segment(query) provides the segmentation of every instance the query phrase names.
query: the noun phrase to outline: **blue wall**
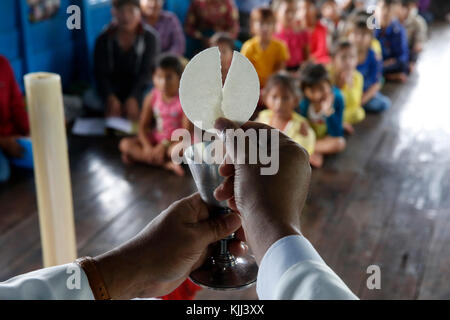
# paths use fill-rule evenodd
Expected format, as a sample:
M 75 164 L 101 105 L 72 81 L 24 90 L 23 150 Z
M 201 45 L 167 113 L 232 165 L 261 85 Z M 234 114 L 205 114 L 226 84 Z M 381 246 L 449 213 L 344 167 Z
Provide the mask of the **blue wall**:
M 65 87 L 74 80 L 93 81 L 93 54 L 95 46 L 95 41 L 98 35 L 111 20 L 111 0 L 61 0 L 61 6 L 56 15 L 45 21 L 33 23 L 28 19 L 29 9 L 26 0 L 0 0 L 0 54 L 6 56 L 12 64 L 18 82 L 23 90 L 23 75 L 30 72 L 45 71 L 59 73 Z M 65 12 L 70 5 L 78 5 L 81 9 L 81 30 L 69 30 L 66 25 L 69 15 Z M 175 12 L 183 23 L 191 0 L 166 0 L 165 9 Z
M 190 4 L 191 0 L 165 0 L 164 7 L 164 9 L 172 12 L 176 14 L 183 25 L 185 24 L 186 17 Z
M 22 49 L 21 32 L 21 26 L 19 12 L 19 2 L 16 0 L 0 0 L 0 54 L 6 56 L 12 65 L 17 79 L 21 78 L 24 70 L 24 58 Z
M 68 16 L 65 9 L 71 4 L 69 0 L 61 0 L 61 6 L 56 15 L 49 19 L 41 22 L 33 23 L 29 21 L 28 16 L 29 9 L 26 0 L 21 0 L 20 10 L 20 14 L 22 26 L 23 47 L 25 60 L 26 72 L 49 71 L 60 74 L 64 85 L 68 83 L 72 77 L 74 54 L 74 47 L 73 32 L 67 28 L 66 23 Z
M 93 52 L 96 38 L 106 24 L 110 22 L 111 18 L 110 0 L 61 0 L 61 6 L 56 15 L 45 21 L 33 23 L 28 20 L 29 8 L 26 0 L 0 0 L 0 54 L 6 56 L 12 64 L 18 82 L 23 90 L 23 75 L 30 72 L 45 71 L 59 73 L 65 87 L 74 79 L 88 80 L 92 79 L 90 72 L 93 60 Z M 73 4 L 77 5 L 82 9 L 81 16 L 82 30 L 69 30 L 65 24 L 70 15 L 66 13 L 67 7 Z

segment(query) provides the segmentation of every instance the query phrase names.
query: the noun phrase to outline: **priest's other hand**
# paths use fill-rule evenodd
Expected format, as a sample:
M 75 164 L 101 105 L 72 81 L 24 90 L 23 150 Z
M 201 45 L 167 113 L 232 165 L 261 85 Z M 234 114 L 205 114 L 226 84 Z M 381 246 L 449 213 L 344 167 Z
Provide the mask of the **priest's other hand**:
M 228 200 L 229 207 L 241 215 L 242 225 L 247 243 L 252 250 L 258 263 L 260 263 L 264 255 L 273 243 L 286 236 L 300 234 L 300 215 L 303 209 L 309 186 L 311 171 L 308 154 L 304 149 L 284 134 L 279 131 L 279 143 L 274 146 L 279 148 L 279 158 L 271 161 L 279 161 L 278 171 L 272 175 L 263 175 L 260 168 L 268 166 L 259 164 L 239 164 L 237 152 L 235 157 L 228 157 L 228 161 L 222 164 L 219 171 L 225 180 L 215 191 L 216 200 L 223 201 Z M 222 136 L 225 140 L 226 149 L 229 156 L 230 148 L 236 148 L 233 144 L 235 130 L 226 130 L 239 128 L 236 124 L 224 118 L 216 120 L 215 128 L 223 132 Z M 248 122 L 240 128 L 245 132 L 252 129 L 256 130 L 258 139 L 257 146 L 258 150 L 263 147 L 269 150 L 268 154 L 276 155 L 269 140 L 264 145 L 260 138 L 260 129 L 275 130 L 271 127 L 260 123 Z M 245 149 L 247 159 L 249 149 L 247 145 Z M 271 137 L 270 131 L 267 136 Z
M 136 236 L 124 244 L 106 253 L 94 258 L 105 282 L 106 287 L 112 299 L 127 299 L 137 297 L 156 297 L 168 294 L 178 287 L 187 278 L 189 274 L 203 263 L 207 255 L 207 249 L 209 245 L 231 234 L 241 227 L 240 217 L 234 213 L 214 218 L 210 217 L 206 206 L 202 201 L 198 193 L 174 203 L 157 217 Z M 246 249 L 240 246 L 236 246 L 237 250 Z

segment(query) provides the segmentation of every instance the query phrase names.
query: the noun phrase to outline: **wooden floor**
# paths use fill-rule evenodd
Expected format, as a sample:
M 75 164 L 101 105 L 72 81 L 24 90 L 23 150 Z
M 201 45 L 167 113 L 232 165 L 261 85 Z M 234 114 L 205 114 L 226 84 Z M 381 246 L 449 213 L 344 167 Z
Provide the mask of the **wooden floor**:
M 324 259 L 361 299 L 415 299 L 450 298 L 450 104 L 449 100 L 450 42 L 450 27 L 441 25 L 433 28 L 431 38 L 415 72 L 405 85 L 385 85 L 385 92 L 393 99 L 393 108 L 382 115 L 369 115 L 364 123 L 356 127 L 356 134 L 349 138 L 347 150 L 341 155 L 328 159 L 323 169 L 313 171 L 311 190 L 303 216 L 302 231 L 315 246 Z M 96 255 L 112 248 L 133 236 L 172 202 L 195 191 L 191 177 L 179 178 L 165 171 L 144 166 L 126 167 L 121 164 L 116 139 L 91 139 L 70 137 L 69 141 L 78 249 L 80 255 Z M 9 184 L 0 186 L 0 281 L 41 267 L 40 239 L 33 177 L 32 173 L 15 172 Z M 255 288 L 243 291 L 226 293 L 203 290 L 197 297 L 203 299 L 256 299 Z M 381 290 L 368 290 L 366 286 L 368 265 L 378 265 L 381 269 Z

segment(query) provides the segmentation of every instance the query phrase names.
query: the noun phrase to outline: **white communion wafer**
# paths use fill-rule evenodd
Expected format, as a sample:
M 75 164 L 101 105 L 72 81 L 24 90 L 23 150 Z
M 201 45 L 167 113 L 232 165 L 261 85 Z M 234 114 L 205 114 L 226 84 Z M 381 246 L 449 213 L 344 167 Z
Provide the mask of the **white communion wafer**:
M 180 99 L 183 110 L 190 121 L 203 130 L 214 131 L 214 123 L 217 118 L 225 116 L 229 119 L 240 123 L 244 123 L 248 121 L 255 110 L 259 97 L 260 89 L 258 76 L 253 66 L 250 61 L 238 52 L 234 52 L 232 63 L 226 79 L 224 87 L 222 88 L 220 53 L 217 47 L 213 47 L 205 50 L 195 56 L 187 66 L 182 76 L 180 84 Z
M 205 50 L 200 53 L 193 58 L 186 67 L 182 75 L 180 83 L 180 101 L 184 112 L 191 122 L 198 126 L 202 129 L 206 130 L 214 127 L 214 123 L 217 118 L 223 116 L 221 107 L 222 97 L 222 82 L 220 56 L 219 50 L 216 46 Z
M 257 73 L 254 67 L 246 57 L 235 51 L 233 55 L 232 63 L 229 70 L 223 89 L 222 111 L 223 111 L 225 117 L 242 124 L 246 122 L 250 119 L 254 112 L 258 102 L 260 94 L 260 85 Z

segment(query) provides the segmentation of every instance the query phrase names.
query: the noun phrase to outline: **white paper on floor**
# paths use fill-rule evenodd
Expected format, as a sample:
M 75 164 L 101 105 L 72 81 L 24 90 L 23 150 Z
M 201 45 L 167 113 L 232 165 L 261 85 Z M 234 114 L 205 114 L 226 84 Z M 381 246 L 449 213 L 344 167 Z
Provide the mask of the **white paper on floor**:
M 106 127 L 104 118 L 77 118 L 72 129 L 72 133 L 75 135 L 86 136 L 104 136 Z
M 117 117 L 111 117 L 106 119 L 105 124 L 106 127 L 112 129 L 123 132 L 128 134 L 132 134 L 133 132 L 133 123 L 130 121 L 126 119 Z

